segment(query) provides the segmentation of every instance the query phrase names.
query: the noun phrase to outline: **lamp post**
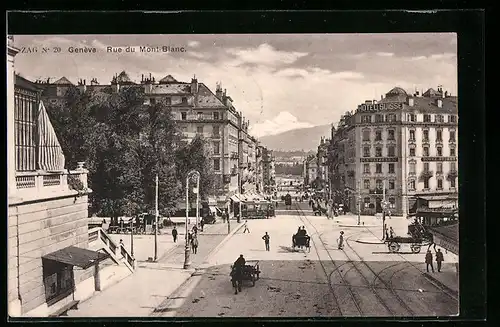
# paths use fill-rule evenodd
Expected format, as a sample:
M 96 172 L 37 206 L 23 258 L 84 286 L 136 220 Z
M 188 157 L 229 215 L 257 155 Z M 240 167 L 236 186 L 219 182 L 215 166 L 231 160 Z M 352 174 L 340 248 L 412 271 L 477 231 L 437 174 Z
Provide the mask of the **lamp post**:
M 359 180 L 358 179 L 357 186 L 357 207 L 358 211 L 357 220 L 357 225 L 360 225 L 360 218 L 361 204 L 361 200 L 360 185 L 361 181 Z
M 134 220 L 137 219 L 133 217 L 132 219 L 131 234 L 131 255 L 133 259 L 134 255 L 134 245 L 133 241 L 134 241 L 133 233 L 136 223 L 135 225 Z
M 184 269 L 188 269 L 190 265 L 190 252 L 188 234 L 189 230 L 188 230 L 189 208 L 189 182 L 190 180 L 193 176 L 197 178 L 197 185 L 199 185 L 200 175 L 199 171 L 193 170 L 187 174 L 186 181 L 186 209 L 185 232 L 185 254 Z M 197 196 L 199 196 L 199 192 L 198 191 Z

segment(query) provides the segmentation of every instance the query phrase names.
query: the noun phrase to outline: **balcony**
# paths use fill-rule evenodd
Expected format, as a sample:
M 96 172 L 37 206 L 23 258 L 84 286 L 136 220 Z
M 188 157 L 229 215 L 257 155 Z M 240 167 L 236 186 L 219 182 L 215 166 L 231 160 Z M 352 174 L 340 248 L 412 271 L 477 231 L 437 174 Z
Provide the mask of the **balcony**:
M 86 195 L 91 191 L 88 189 L 87 178 L 88 170 L 79 167 L 77 170 L 69 171 L 52 172 L 42 171 L 16 172 L 16 196 L 21 197 L 23 201 L 47 199 L 52 197 L 64 195 Z
M 213 139 L 220 139 L 221 137 L 221 135 L 219 134 L 212 134 L 211 137 Z
M 436 139 L 435 143 L 436 141 L 436 144 L 443 144 L 443 140 L 441 139 Z

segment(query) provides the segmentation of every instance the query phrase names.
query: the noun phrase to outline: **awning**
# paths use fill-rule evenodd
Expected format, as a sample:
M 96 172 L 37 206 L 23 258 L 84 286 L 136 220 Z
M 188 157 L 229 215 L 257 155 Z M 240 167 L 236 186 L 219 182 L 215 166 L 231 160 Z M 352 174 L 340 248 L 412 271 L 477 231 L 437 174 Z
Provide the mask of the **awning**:
M 450 200 L 457 200 L 459 196 L 455 195 L 437 195 L 435 196 L 419 196 L 418 198 L 429 201 L 433 201 Z
M 85 269 L 90 267 L 98 262 L 102 261 L 108 258 L 110 254 L 102 253 L 81 248 L 72 246 L 70 246 L 43 256 L 44 259 L 55 261 L 69 265 L 76 266 Z
M 236 195 L 234 195 L 230 197 L 230 201 L 231 200 L 235 202 L 240 202 L 240 200 L 238 196 Z
M 48 171 L 59 171 L 64 170 L 65 162 L 65 158 L 56 134 L 42 101 L 40 101 L 38 113 L 38 140 L 39 144 L 38 162 L 40 169 Z

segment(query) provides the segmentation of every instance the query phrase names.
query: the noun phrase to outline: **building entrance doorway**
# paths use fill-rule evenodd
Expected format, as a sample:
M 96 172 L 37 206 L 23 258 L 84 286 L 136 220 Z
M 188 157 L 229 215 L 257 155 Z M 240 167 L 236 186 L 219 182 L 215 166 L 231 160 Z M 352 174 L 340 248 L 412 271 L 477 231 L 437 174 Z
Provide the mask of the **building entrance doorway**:
M 382 207 L 381 203 L 382 199 L 377 197 L 376 200 L 376 213 L 382 213 Z

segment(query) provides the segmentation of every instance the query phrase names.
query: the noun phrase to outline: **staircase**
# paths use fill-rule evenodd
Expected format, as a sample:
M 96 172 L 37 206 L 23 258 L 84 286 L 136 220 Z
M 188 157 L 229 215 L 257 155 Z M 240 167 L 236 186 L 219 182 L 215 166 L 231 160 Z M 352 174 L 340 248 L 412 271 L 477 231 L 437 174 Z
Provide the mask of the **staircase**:
M 88 234 L 89 236 L 89 248 L 93 250 L 97 250 L 101 249 L 107 252 L 115 263 L 122 266 L 126 266 L 130 271 L 130 272 L 134 272 L 136 265 L 135 259 L 128 252 L 123 245 L 117 245 L 101 227 L 96 227 L 89 230 Z

